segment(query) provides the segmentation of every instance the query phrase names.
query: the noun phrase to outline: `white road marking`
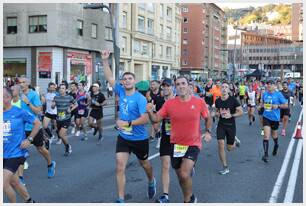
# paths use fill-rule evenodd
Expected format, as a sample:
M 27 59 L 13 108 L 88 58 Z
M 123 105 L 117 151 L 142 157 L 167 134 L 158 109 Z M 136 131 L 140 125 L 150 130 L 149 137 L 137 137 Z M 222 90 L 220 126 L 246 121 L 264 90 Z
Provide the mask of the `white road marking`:
M 288 148 L 281 168 L 274 186 L 273 190 L 269 199 L 269 203 L 276 203 L 277 201 L 278 196 L 283 183 L 284 179 L 287 169 L 290 159 L 295 140 L 294 138 L 297 127 L 299 121 L 301 121 L 302 113 L 304 111 L 301 111 L 296 125 L 290 141 Z
M 294 196 L 295 187 L 298 173 L 299 165 L 301 157 L 302 150 L 303 144 L 303 140 L 301 139 L 299 140 L 295 140 L 299 142 L 298 143 L 295 155 L 293 164 L 290 175 L 286 192 L 284 200 L 284 203 L 292 203 Z
M 153 155 L 148 158 L 148 160 L 149 160 L 153 159 L 159 156 L 160 154 L 161 153 L 157 153 Z

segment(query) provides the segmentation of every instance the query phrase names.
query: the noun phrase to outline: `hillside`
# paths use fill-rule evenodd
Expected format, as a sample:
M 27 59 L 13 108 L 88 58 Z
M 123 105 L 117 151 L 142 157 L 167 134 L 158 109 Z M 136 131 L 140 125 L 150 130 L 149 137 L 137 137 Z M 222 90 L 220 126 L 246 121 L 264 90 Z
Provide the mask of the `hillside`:
M 271 4 L 256 8 L 252 7 L 240 9 L 233 9 L 225 8 L 224 10 L 228 20 L 228 23 L 233 24 L 238 23 L 238 20 L 240 25 L 245 25 L 251 23 L 251 22 L 264 23 L 275 25 L 287 25 L 291 23 L 292 11 L 292 6 L 287 4 Z

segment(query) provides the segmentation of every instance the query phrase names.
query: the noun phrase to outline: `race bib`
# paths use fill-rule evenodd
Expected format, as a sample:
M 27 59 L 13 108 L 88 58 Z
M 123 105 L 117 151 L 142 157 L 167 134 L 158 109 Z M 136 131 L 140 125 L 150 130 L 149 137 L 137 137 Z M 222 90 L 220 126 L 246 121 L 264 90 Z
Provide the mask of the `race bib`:
M 82 110 L 78 110 L 78 114 L 80 115 L 84 115 L 85 111 L 83 108 Z
M 170 122 L 166 122 L 165 125 L 165 129 L 166 135 L 169 135 L 170 137 L 171 133 L 171 123 Z
M 65 112 L 59 112 L 58 115 L 59 120 L 61 120 L 65 119 L 66 115 Z
M 189 146 L 179 145 L 180 144 L 175 144 L 174 147 L 173 157 L 183 157 L 186 153 L 187 151 Z
M 272 109 L 272 104 L 268 103 L 265 103 L 264 105 L 264 109 L 268 111 L 271 111 Z
M 128 135 L 133 135 L 132 130 L 132 125 L 131 127 L 125 126 L 122 128 L 121 129 L 122 133 Z

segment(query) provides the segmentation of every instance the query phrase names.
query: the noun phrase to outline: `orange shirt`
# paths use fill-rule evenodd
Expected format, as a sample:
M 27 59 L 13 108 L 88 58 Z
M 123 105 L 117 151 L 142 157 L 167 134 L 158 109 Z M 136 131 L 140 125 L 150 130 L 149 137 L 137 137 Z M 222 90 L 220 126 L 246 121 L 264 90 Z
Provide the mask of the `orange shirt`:
M 174 144 L 178 144 L 188 146 L 196 146 L 201 149 L 202 146 L 200 121 L 201 117 L 206 118 L 209 114 L 207 106 L 204 100 L 198 97 L 192 96 L 190 100 L 186 102 L 181 101 L 179 97 L 174 98 L 166 101 L 158 113 L 162 118 L 169 118 L 171 123 L 171 129 L 170 142 Z
M 213 104 L 215 104 L 215 102 L 217 98 L 217 97 L 221 97 L 222 93 L 221 92 L 221 87 L 217 87 L 216 85 L 214 86 L 213 87 L 210 91 L 210 92 L 213 96 Z

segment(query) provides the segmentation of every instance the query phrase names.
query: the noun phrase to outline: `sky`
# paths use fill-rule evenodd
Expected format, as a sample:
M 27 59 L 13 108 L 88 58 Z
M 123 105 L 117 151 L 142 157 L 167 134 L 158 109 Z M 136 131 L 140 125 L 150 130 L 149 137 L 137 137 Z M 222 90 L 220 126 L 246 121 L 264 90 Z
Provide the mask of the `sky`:
M 247 8 L 251 6 L 255 7 L 255 8 L 259 6 L 263 6 L 269 4 L 275 3 L 276 2 L 264 3 L 256 3 L 252 2 L 248 3 L 242 3 L 235 2 L 231 3 L 214 3 L 221 8 L 227 7 L 232 9 L 243 8 Z

